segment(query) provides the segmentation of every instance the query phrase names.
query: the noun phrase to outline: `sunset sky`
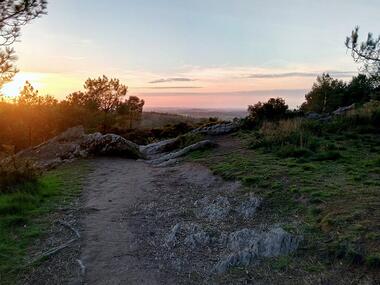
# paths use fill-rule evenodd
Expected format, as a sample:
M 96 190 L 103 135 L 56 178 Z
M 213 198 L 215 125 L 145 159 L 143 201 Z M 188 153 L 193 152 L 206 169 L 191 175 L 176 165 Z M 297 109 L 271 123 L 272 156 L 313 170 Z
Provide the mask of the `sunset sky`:
M 380 33 L 380 3 L 376 0 L 226 0 L 49 0 L 48 15 L 31 23 L 23 29 L 21 41 L 15 45 L 19 59 L 17 63 L 20 73 L 16 76 L 15 81 L 4 88 L 3 94 L 13 96 L 27 79 L 43 94 L 49 94 L 61 99 L 70 93 L 81 89 L 86 78 L 104 75 L 118 78 L 129 87 L 129 95 L 136 95 L 146 100 L 146 107 L 188 107 L 243 108 L 260 100 L 275 96 L 283 96 L 292 107 L 299 105 L 318 74 L 325 72 L 346 80 L 357 72 L 358 66 L 354 64 L 344 45 L 345 38 L 357 24 L 361 27 L 362 34 L 369 32 Z

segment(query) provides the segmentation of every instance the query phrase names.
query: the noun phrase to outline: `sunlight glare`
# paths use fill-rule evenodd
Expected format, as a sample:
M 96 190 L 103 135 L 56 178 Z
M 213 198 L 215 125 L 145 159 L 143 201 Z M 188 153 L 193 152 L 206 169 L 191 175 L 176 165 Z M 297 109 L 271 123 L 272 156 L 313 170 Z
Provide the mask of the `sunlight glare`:
M 11 82 L 10 82 L 6 84 L 1 88 L 0 93 L 9 98 L 13 98 L 17 97 L 24 86 L 26 81 L 29 81 L 35 89 L 39 90 L 42 86 L 41 79 L 41 75 L 37 73 L 18 73 Z

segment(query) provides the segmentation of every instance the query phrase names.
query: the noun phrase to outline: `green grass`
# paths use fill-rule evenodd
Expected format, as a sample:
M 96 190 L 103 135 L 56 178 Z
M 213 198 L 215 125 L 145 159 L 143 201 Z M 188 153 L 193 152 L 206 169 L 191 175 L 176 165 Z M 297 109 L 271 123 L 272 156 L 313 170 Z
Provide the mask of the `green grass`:
M 44 236 L 52 222 L 49 214 L 53 212 L 57 207 L 64 207 L 70 204 L 80 193 L 81 189 L 81 178 L 89 169 L 85 162 L 78 162 L 71 165 L 65 166 L 47 173 L 42 176 L 36 183 L 32 183 L 20 186 L 15 193 L 4 194 L 0 195 L 0 284 L 13 284 L 18 275 L 24 270 L 31 257 L 28 254 L 28 250 L 33 243 Z
M 319 138 L 318 144 L 323 147 L 317 152 L 300 158 L 298 154 L 293 156 L 279 155 L 277 151 L 270 152 L 266 147 L 251 147 L 254 132 L 243 132 L 236 135 L 244 146 L 243 150 L 224 155 L 213 156 L 213 151 L 192 153 L 190 159 L 200 162 L 206 165 L 215 173 L 227 179 L 240 180 L 248 191 L 255 193 L 265 199 L 265 210 L 269 216 L 286 224 L 295 221 L 300 223 L 299 230 L 304 234 L 305 240 L 301 255 L 308 256 L 315 256 L 316 260 L 322 260 L 326 264 L 343 261 L 350 265 L 372 268 L 379 267 L 380 245 L 380 153 L 372 151 L 380 144 L 380 134 L 370 134 L 346 137 L 339 134 L 333 134 Z M 284 267 L 288 261 L 284 259 L 278 261 L 275 267 L 280 268 Z M 309 267 L 316 270 L 314 265 L 310 263 Z M 318 269 L 326 266 L 318 264 Z

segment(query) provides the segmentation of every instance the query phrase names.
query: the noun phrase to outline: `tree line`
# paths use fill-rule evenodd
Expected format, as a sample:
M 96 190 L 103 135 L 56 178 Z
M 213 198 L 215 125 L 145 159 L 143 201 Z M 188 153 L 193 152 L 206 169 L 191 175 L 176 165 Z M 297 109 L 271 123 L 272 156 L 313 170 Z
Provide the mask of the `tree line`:
M 320 113 L 331 113 L 339 108 L 355 104 L 360 106 L 372 100 L 380 101 L 380 36 L 375 38 L 372 33 L 368 33 L 366 41 L 359 42 L 359 27 L 356 27 L 351 34 L 346 40 L 345 44 L 352 56 L 355 62 L 361 64 L 360 69 L 360 74 L 354 77 L 347 83 L 342 80 L 335 79 L 327 73 L 318 76 L 310 91 L 305 96 L 305 102 L 297 109 L 291 111 L 283 98 L 272 98 L 265 102 L 259 102 L 248 107 L 249 116 L 245 122 L 251 127 L 265 121 L 277 121 L 285 118 L 289 118 L 311 112 Z
M 10 145 L 14 146 L 16 151 L 31 146 L 36 145 L 48 139 L 73 126 L 82 125 L 89 131 L 97 131 L 106 132 L 111 128 L 132 129 L 141 118 L 145 101 L 135 96 L 124 99 L 127 93 L 128 88 L 117 79 L 110 78 L 103 76 L 98 78 L 85 80 L 84 91 L 75 92 L 67 96 L 65 100 L 59 101 L 51 96 L 41 96 L 28 81 L 26 83 L 19 96 L 12 101 L 8 101 L 3 98 L 0 102 L 0 144 Z

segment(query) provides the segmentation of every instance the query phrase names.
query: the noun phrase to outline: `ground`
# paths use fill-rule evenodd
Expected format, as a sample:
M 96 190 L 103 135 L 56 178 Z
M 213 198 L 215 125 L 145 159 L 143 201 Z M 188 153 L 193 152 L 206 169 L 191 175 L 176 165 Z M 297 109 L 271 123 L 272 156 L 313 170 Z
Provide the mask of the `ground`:
M 22 284 L 253 284 L 378 284 L 377 260 L 379 235 L 379 179 L 377 153 L 378 137 L 374 136 L 359 142 L 357 138 L 338 141 L 343 158 L 337 160 L 305 162 L 291 158 L 282 160 L 273 154 L 251 149 L 247 146 L 250 134 L 240 133 L 218 138 L 219 147 L 213 150 L 194 152 L 181 163 L 168 167 L 154 167 L 141 161 L 112 158 L 105 158 L 82 161 L 86 166 L 79 170 L 77 165 L 67 165 L 66 169 L 74 169 L 70 178 L 66 176 L 63 181 L 80 183 L 81 195 L 76 194 L 58 215 L 55 210 L 46 223 L 55 225 L 29 251 L 32 256 L 73 237 L 73 232 L 53 222 L 59 220 L 65 221 L 80 231 L 81 239 L 65 249 L 34 266 L 18 277 Z M 234 268 L 221 275 L 212 273 L 214 265 L 228 253 L 225 248 L 201 242 L 197 244 L 182 242 L 176 246 L 169 245 L 168 238 L 177 224 L 185 228 L 192 224 L 202 229 L 197 233 L 205 233 L 212 238 L 244 228 L 267 229 L 279 223 L 290 233 L 304 238 L 297 252 L 283 256 L 259 260 L 251 266 Z M 209 219 L 197 213 L 197 206 L 205 197 L 212 200 L 221 197 L 229 200 L 232 211 L 222 219 Z M 235 210 L 252 196 L 264 198 L 253 218 L 242 219 Z

